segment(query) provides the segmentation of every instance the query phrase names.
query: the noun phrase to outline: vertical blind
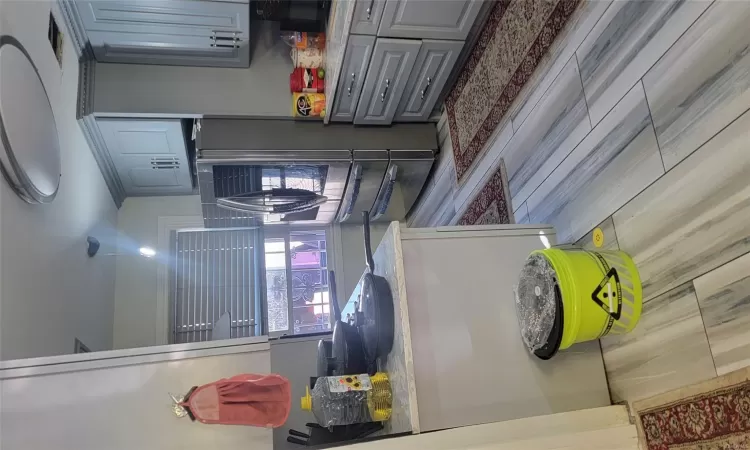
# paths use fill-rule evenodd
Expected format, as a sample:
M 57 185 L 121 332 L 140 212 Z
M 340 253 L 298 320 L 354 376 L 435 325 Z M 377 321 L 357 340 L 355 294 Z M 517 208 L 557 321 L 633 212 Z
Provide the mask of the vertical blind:
M 262 315 L 261 311 L 259 278 L 257 274 L 259 232 L 256 228 L 242 229 L 180 230 L 174 234 L 173 259 L 173 272 L 171 290 L 172 343 L 211 341 L 215 324 L 224 313 L 229 313 L 230 338 L 254 336 L 261 334 Z

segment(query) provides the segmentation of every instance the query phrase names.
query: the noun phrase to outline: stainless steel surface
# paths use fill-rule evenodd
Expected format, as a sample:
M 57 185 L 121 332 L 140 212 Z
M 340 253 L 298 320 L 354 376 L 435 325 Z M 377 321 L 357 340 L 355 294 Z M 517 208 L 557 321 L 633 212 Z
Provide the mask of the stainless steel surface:
M 395 163 L 391 163 L 389 168 L 386 173 L 386 175 L 372 211 L 372 220 L 375 221 L 381 218 L 385 213 L 390 203 L 398 174 L 398 165 Z
M 328 201 L 327 197 L 308 191 L 312 195 L 308 198 L 293 197 L 279 198 L 275 198 L 273 191 L 262 191 L 251 194 L 217 199 L 217 205 L 221 207 L 236 211 L 242 211 L 251 213 L 268 214 L 274 213 L 281 214 L 308 211 Z
M 413 206 L 424 185 L 434 161 L 434 154 L 430 151 L 389 151 L 390 159 L 389 168 L 378 193 L 378 202 L 373 208 L 371 212 L 373 216 L 377 216 L 377 221 L 381 222 L 385 221 L 402 220 Z
M 360 189 L 362 174 L 362 167 L 360 163 L 354 163 L 343 201 L 341 205 L 340 214 L 340 222 L 343 222 L 349 219 L 354 211 L 353 209 Z
M 263 223 L 294 223 L 325 224 L 333 222 L 344 194 L 352 158 L 352 152 L 344 150 L 289 150 L 258 151 L 228 150 L 211 150 L 203 149 L 198 151 L 197 164 L 199 189 L 205 213 L 205 205 L 216 205 L 219 198 L 226 198 L 221 208 L 212 209 L 213 214 L 223 216 L 222 208 L 227 208 L 226 215 L 254 218 Z M 307 208 L 293 208 L 281 213 L 268 213 L 240 204 L 247 202 L 233 198 L 272 188 L 289 188 L 312 189 L 306 186 L 263 186 L 273 181 L 267 173 L 277 171 L 275 178 L 279 183 L 286 183 L 287 178 L 282 171 L 290 172 L 299 171 L 318 171 L 326 177 L 319 183 L 311 178 L 288 178 L 298 183 L 306 181 L 320 186 L 320 191 L 315 193 L 326 198 L 324 203 L 312 205 L 315 210 Z M 206 226 L 214 222 L 215 217 L 205 217 Z M 223 186 L 215 185 L 220 178 Z
M 338 221 L 342 223 L 362 223 L 361 211 L 370 211 L 375 201 L 388 165 L 388 151 L 384 150 L 358 150 L 353 152 L 354 165 L 361 165 L 361 178 L 355 200 L 347 206 L 346 214 L 339 213 L 339 217 Z
M 225 164 L 234 165 L 246 162 L 252 163 L 273 162 L 271 163 L 284 162 L 307 162 L 330 161 L 350 162 L 352 159 L 351 151 L 347 150 L 233 150 L 225 149 L 221 150 L 203 149 L 199 149 L 197 159 L 199 165 L 212 164 L 212 165 Z

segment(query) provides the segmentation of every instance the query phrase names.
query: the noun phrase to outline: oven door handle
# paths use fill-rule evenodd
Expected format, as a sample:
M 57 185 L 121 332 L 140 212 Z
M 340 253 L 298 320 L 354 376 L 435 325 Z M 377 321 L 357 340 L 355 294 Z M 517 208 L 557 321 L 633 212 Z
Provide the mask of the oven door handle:
M 376 220 L 384 215 L 388 208 L 392 195 L 397 179 L 398 169 L 398 165 L 392 164 L 387 173 L 383 185 L 377 198 L 373 210 L 372 220 Z
M 360 163 L 355 163 L 352 172 L 352 176 L 353 182 L 349 184 L 345 197 L 345 201 L 342 205 L 342 213 L 339 221 L 342 222 L 348 220 L 352 213 L 358 197 L 362 178 L 362 167 Z

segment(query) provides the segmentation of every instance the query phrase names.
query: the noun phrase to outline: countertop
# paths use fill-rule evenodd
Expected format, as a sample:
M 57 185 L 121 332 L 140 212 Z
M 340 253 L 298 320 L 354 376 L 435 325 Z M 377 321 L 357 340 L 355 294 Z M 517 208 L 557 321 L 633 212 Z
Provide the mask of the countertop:
M 389 376 L 393 393 L 393 409 L 391 418 L 386 424 L 382 434 L 419 433 L 419 424 L 411 339 L 407 301 L 406 286 L 401 245 L 400 227 L 398 222 L 392 222 L 373 255 L 375 266 L 374 274 L 385 277 L 390 287 L 394 303 L 394 317 L 395 323 L 393 348 L 384 365 L 379 365 L 379 370 L 386 372 Z M 347 312 L 353 311 L 353 304 L 358 298 L 360 288 L 356 288 L 341 313 L 345 316 Z
M 326 104 L 326 115 L 323 120 L 325 124 L 329 123 L 329 118 L 332 110 L 336 87 L 337 87 L 347 42 L 356 4 L 355 0 L 333 0 L 330 11 L 326 34 L 325 82 Z

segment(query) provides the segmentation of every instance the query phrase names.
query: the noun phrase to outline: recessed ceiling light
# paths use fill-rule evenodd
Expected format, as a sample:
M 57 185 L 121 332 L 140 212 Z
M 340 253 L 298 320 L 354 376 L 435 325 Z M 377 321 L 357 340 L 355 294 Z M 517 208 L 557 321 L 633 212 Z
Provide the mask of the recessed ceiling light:
M 141 247 L 139 250 L 140 254 L 145 257 L 150 258 L 154 257 L 156 254 L 156 252 L 153 248 L 149 247 Z

